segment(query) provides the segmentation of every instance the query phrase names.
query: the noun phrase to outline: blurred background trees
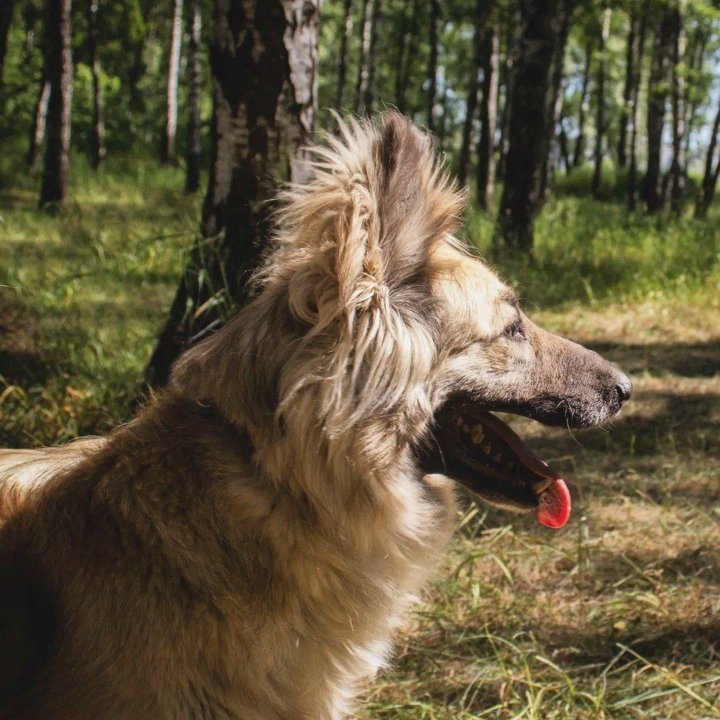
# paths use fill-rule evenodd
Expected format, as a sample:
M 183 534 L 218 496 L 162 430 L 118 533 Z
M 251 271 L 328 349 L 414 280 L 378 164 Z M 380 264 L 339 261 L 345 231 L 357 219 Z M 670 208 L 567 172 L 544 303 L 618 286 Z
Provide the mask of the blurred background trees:
M 592 165 L 592 194 L 602 197 L 605 166 L 613 182 L 624 182 L 630 208 L 640 196 L 647 212 L 661 211 L 669 200 L 677 213 L 691 192 L 700 212 L 712 184 L 710 172 L 703 193 L 687 177 L 691 169 L 699 174 L 711 144 L 717 91 L 712 82 L 718 43 L 718 9 L 715 0 L 629 0 L 612 4 L 598 0 L 458 0 L 442 3 L 431 0 L 328 0 L 324 3 L 318 66 L 320 126 L 331 127 L 330 108 L 363 114 L 392 105 L 435 132 L 463 184 L 473 184 L 477 203 L 492 212 L 493 176 L 503 177 L 506 164 L 511 172 L 499 200 L 498 237 L 507 247 L 531 248 L 532 219 L 549 194 L 556 173 Z M 155 144 L 164 163 L 186 158 L 189 191 L 197 189 L 199 168 L 210 164 L 212 78 L 203 66 L 213 28 L 200 20 L 212 16 L 212 1 L 84 0 L 53 2 L 46 0 L 5 0 L 0 9 L 0 131 L 5 144 L 27 142 L 26 156 L 32 166 L 45 151 L 46 191 L 41 202 L 62 200 L 63 146 L 72 135 L 74 151 L 84 151 L 97 168 L 106 153 L 149 152 Z M 522 98 L 514 114 L 514 98 Z
M 70 157 L 85 155 L 90 168 L 100 169 L 105 158 L 159 157 L 161 162 L 185 166 L 185 192 L 197 192 L 203 171 L 210 171 L 201 231 L 205 239 L 227 231 L 230 216 L 247 225 L 226 242 L 227 257 L 216 268 L 200 274 L 204 291 L 193 294 L 193 304 L 220 306 L 241 299 L 246 260 L 223 274 L 225 301 L 214 296 L 219 269 L 236 253 L 255 263 L 260 255 L 249 248 L 263 236 L 262 223 L 238 210 L 267 199 L 278 181 L 303 175 L 296 148 L 317 128 L 333 128 L 333 111 L 364 114 L 394 106 L 434 132 L 438 143 L 476 206 L 494 226 L 493 252 L 532 255 L 535 219 L 560 182 L 583 183 L 594 199 L 623 198 L 630 213 L 707 216 L 719 175 L 720 86 L 714 82 L 720 36 L 720 12 L 716 0 L 501 0 L 324 0 L 270 0 L 244 4 L 234 0 L 5 0 L 0 6 L 0 146 L 6 159 L 0 182 L 7 184 L 28 165 L 37 181 L 40 206 L 57 207 L 66 198 Z M 263 26 L 262 45 L 251 51 L 246 31 Z M 203 329 L 197 318 L 180 333 L 186 343 Z M 171 324 L 178 333 L 178 306 Z M 206 313 L 211 327 L 220 316 Z M 175 305 L 189 302 L 181 292 Z

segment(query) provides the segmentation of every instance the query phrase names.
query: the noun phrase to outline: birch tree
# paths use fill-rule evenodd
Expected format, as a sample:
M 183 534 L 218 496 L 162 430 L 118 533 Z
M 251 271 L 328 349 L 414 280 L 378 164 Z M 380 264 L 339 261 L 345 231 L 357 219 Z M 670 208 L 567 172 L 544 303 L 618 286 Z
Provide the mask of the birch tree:
M 430 0 L 429 25 L 429 49 L 427 73 L 427 81 L 428 85 L 427 96 L 427 127 L 432 133 L 435 129 L 435 108 L 437 100 L 437 76 L 438 66 L 439 44 L 440 6 L 439 0 Z
M 672 82 L 671 99 L 672 121 L 672 143 L 673 153 L 670 171 L 670 191 L 671 209 L 676 214 L 680 213 L 685 194 L 686 182 L 686 145 L 685 141 L 686 125 L 686 102 L 687 98 L 685 57 L 686 49 L 686 36 L 684 22 L 684 14 L 681 7 L 675 7 L 671 14 L 674 27 L 674 42 L 672 64 Z
M 589 85 L 593 52 L 593 44 L 588 41 L 585 47 L 583 73 L 581 83 L 581 90 L 578 113 L 578 129 L 574 147 L 573 162 L 573 167 L 577 167 L 581 165 L 584 159 L 585 147 L 585 119 L 589 109 Z
M 380 16 L 380 6 L 381 0 L 364 0 L 363 9 L 363 16 L 360 57 L 358 63 L 358 71 L 356 87 L 355 108 L 358 114 L 371 113 L 374 97 L 374 82 L 377 40 L 377 28 Z
M 102 93 L 100 61 L 98 54 L 97 31 L 98 0 L 86 0 L 87 44 L 88 62 L 91 70 L 93 91 L 93 125 L 91 133 L 90 152 L 90 162 L 93 168 L 97 170 L 106 156 L 104 106 Z
M 499 38 L 496 24 L 490 24 L 486 30 L 483 52 L 483 70 L 482 99 L 480 109 L 481 132 L 478 145 L 477 183 L 476 192 L 478 205 L 482 208 L 489 209 L 492 205 L 494 193 L 495 168 L 494 149 L 494 142 L 496 130 L 499 75 Z
M 410 14 L 410 19 L 407 42 L 407 49 L 404 51 L 402 63 L 398 64 L 396 71 L 395 98 L 395 105 L 401 113 L 405 113 L 407 108 L 407 90 L 412 78 L 418 50 L 419 34 L 420 0 L 412 0 L 412 8 Z
M 353 0 L 344 0 L 343 22 L 342 27 L 340 47 L 338 60 L 337 81 L 337 90 L 335 106 L 338 111 L 342 110 L 344 103 L 345 88 L 348 68 L 348 57 L 353 25 Z
M 602 178 L 603 144 L 606 127 L 606 99 L 605 95 L 606 75 L 606 67 L 607 61 L 606 56 L 612 11 L 610 7 L 606 6 L 603 11 L 599 38 L 600 42 L 597 69 L 596 104 L 596 126 L 594 160 L 594 168 L 592 184 L 592 195 L 597 198 L 600 191 Z
M 574 3 L 570 0 L 520 0 L 522 21 L 520 47 L 512 91 L 512 113 L 510 121 L 509 145 L 504 174 L 505 181 L 495 236 L 496 244 L 501 243 L 509 250 L 528 253 L 532 250 L 534 219 L 541 206 L 547 156 L 555 124 L 555 105 L 558 86 L 555 74 L 558 58 L 562 56 Z
M 646 35 L 649 18 L 649 0 L 646 0 L 642 8 L 638 25 L 638 34 L 635 52 L 634 64 L 636 68 L 634 75 L 629 117 L 630 127 L 629 166 L 627 180 L 627 203 L 629 211 L 635 211 L 638 200 L 638 193 L 637 180 L 638 176 L 637 145 L 639 114 L 639 103 Z
M 307 159 L 299 149 L 315 126 L 317 49 L 320 0 L 216 0 L 210 54 L 214 92 L 211 169 L 202 215 L 201 236 L 193 250 L 147 370 L 147 380 L 155 386 L 166 383 L 172 363 L 185 348 L 218 327 L 247 297 L 247 278 L 259 262 L 269 237 L 269 201 L 273 196 L 278 182 L 286 178 L 286 167 L 293 181 L 303 181 L 307 176 Z
M 161 160 L 165 163 L 171 163 L 175 162 L 178 115 L 178 94 L 182 36 L 183 0 L 174 0 L 174 8 L 171 32 L 171 39 L 168 66 L 166 94 L 166 118 L 161 155 Z
M 623 101 L 619 123 L 617 157 L 618 167 L 623 168 L 627 165 L 627 148 L 628 132 L 630 124 L 630 112 L 632 101 L 632 96 L 635 80 L 636 66 L 635 66 L 638 23 L 638 15 L 634 5 L 630 8 L 629 21 L 629 27 L 626 41 L 625 76 L 623 87 Z
M 202 64 L 200 51 L 202 39 L 202 0 L 191 0 L 191 7 L 188 38 L 188 83 L 189 87 L 188 100 L 188 119 L 186 153 L 186 170 L 185 193 L 194 193 L 199 189 L 200 181 L 200 163 L 202 150 L 201 137 L 201 105 L 202 83 Z
M 458 164 L 458 180 L 463 186 L 467 184 L 471 157 L 473 129 L 475 124 L 482 67 L 484 43 L 484 33 L 486 17 L 487 0 L 478 0 L 475 9 L 473 40 L 473 48 L 466 102 L 466 109 L 463 127 L 462 140 Z
M 674 33 L 674 24 L 671 10 L 665 9 L 656 27 L 648 93 L 647 120 L 647 131 L 648 153 L 647 170 L 644 181 L 644 195 L 648 213 L 655 213 L 662 209 L 664 202 L 661 168 L 663 132 L 665 124 L 666 105 L 668 92 L 668 80 Z
M 715 116 L 706 155 L 704 173 L 696 204 L 695 213 L 696 217 L 701 218 L 705 218 L 714 196 L 720 170 L 720 159 L 716 159 L 718 140 L 718 135 L 720 132 L 720 105 L 719 103 Z
M 49 85 L 46 132 L 47 138 L 39 203 L 40 207 L 53 203 L 61 203 L 66 196 L 71 132 L 71 116 L 73 69 L 71 42 L 71 0 L 45 0 L 45 28 L 44 73 Z
M 41 153 L 45 137 L 48 107 L 50 96 L 50 82 L 43 72 L 39 87 L 38 95 L 35 103 L 32 122 L 29 134 L 29 142 L 27 156 L 27 164 L 33 170 L 36 166 Z

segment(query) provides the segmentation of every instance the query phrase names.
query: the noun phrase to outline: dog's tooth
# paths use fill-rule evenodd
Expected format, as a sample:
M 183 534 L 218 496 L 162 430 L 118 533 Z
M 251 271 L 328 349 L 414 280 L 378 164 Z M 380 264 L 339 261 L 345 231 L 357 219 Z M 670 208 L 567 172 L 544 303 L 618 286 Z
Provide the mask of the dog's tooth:
M 484 430 L 481 425 L 477 425 L 472 428 L 471 433 L 471 439 L 474 444 L 479 445 L 484 439 Z
M 491 451 L 492 447 L 490 443 L 491 442 L 485 441 L 487 442 L 482 443 L 480 447 L 481 451 L 487 455 L 489 455 Z

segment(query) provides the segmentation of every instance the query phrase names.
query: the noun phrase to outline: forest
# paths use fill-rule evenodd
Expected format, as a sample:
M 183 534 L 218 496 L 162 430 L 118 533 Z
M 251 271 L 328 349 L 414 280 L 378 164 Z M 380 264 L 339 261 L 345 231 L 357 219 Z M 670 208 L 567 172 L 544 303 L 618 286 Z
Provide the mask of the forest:
M 468 718 L 667 719 L 720 718 L 720 214 L 715 196 L 720 166 L 720 3 L 711 0 L 110 0 L 0 0 L 0 447 L 35 447 L 106 432 L 127 419 L 165 381 L 179 353 L 220 327 L 248 299 L 247 281 L 271 239 L 273 199 L 282 184 L 307 180 L 310 163 L 302 145 L 337 128 L 339 116 L 371 116 L 393 108 L 433 134 L 445 163 L 469 197 L 462 236 L 515 287 L 528 313 L 556 331 L 599 351 L 631 373 L 637 394 L 632 404 L 609 428 L 565 433 L 518 420 L 524 434 L 571 479 L 579 507 L 567 529 L 551 537 L 524 519 L 468 501 L 446 566 L 399 640 L 397 664 L 374 681 L 362 717 L 390 720 Z

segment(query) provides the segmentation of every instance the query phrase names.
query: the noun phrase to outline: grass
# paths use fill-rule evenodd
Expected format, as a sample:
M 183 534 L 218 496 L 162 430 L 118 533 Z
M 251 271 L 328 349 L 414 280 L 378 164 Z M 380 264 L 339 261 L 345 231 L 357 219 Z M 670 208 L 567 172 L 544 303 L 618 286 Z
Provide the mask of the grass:
M 484 718 L 695 720 L 720 717 L 720 218 L 713 214 L 707 222 L 629 217 L 619 202 L 592 202 L 574 187 L 550 203 L 538 221 L 536 254 L 532 264 L 497 262 L 503 274 L 518 286 L 538 321 L 598 349 L 630 371 L 637 390 L 633 401 L 612 428 L 570 434 L 515 420 L 520 432 L 569 479 L 576 505 L 570 524 L 561 532 L 550 532 L 527 520 L 469 504 L 459 519 L 460 528 L 443 569 L 398 642 L 397 662 L 372 685 L 361 716 L 370 720 L 438 720 Z M 182 196 L 182 173 L 146 162 L 112 163 L 98 176 L 75 163 L 70 201 L 55 217 L 35 210 L 37 179 L 32 174 L 11 185 L 8 172 L 0 172 L 0 445 L 32 446 L 64 441 L 80 433 L 103 432 L 129 416 L 152 344 L 169 304 L 199 217 L 199 199 Z M 487 252 L 492 228 L 486 216 L 470 214 L 468 236 Z
M 537 222 L 535 254 L 532 263 L 498 259 L 499 269 L 511 280 L 519 284 L 522 295 L 535 307 L 569 308 L 575 305 L 593 305 L 609 300 L 635 302 L 653 298 L 670 302 L 680 296 L 700 290 L 710 296 L 717 295 L 720 288 L 720 221 L 716 215 L 708 221 L 698 221 L 685 216 L 670 223 L 666 215 L 649 217 L 640 214 L 629 215 L 622 204 L 596 201 L 586 197 L 564 195 L 550 200 Z M 486 214 L 470 214 L 469 235 L 483 254 L 489 256 L 493 229 L 492 220 Z
M 143 370 L 180 275 L 185 253 L 198 227 L 200 198 L 182 195 L 182 171 L 141 161 L 135 164 L 119 163 L 96 175 L 82 165 L 74 169 L 69 201 L 56 215 L 37 211 L 37 179 L 30 175 L 17 187 L 0 186 L 0 327 L 0 365 L 5 378 L 4 398 L 0 410 L 0 443 L 26 445 L 62 442 L 78 434 L 104 431 L 128 415 L 130 406 L 141 390 Z

